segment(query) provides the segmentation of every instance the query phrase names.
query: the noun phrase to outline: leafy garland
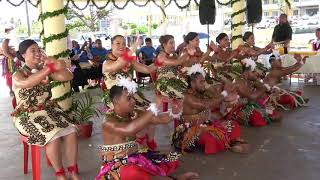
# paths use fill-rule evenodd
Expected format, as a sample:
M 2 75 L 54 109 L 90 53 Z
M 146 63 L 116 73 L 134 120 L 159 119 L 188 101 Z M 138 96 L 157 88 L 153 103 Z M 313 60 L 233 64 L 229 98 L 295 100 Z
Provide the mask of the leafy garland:
M 231 29 L 233 29 L 239 26 L 245 25 L 246 23 L 246 21 L 241 21 L 243 22 L 236 23 L 231 25 Z
M 70 81 L 51 81 L 50 83 L 50 87 L 53 88 L 54 88 L 61 85 L 65 86 L 66 83 Z
M 67 37 L 68 35 L 68 31 L 70 30 L 66 29 L 64 32 L 57 34 L 52 35 L 48 37 L 45 37 L 42 39 L 44 47 L 46 47 L 46 44 L 51 42 L 55 40 L 59 40 Z
M 238 15 L 247 11 L 247 8 L 246 7 L 238 11 L 231 14 L 231 18 L 232 18 Z
M 290 4 L 289 0 L 285 0 L 285 2 L 289 8 L 290 10 L 291 8 L 291 2 Z
M 243 37 L 240 33 L 240 35 L 232 36 L 231 41 L 232 42 L 238 39 L 241 39 Z
M 219 5 L 224 6 L 228 6 L 230 4 L 232 4 L 230 3 L 234 0 L 231 0 L 227 2 L 224 3 L 219 1 L 220 0 L 216 0 Z
M 60 102 L 72 96 L 73 95 L 73 91 L 70 91 L 61 96 L 57 98 L 53 99 L 52 100 L 56 102 Z
M 46 12 L 39 15 L 38 20 L 44 21 L 45 19 L 50 18 L 61 15 L 61 14 L 65 14 L 65 16 L 68 12 L 68 11 L 67 7 L 65 7 L 62 9 L 50 12 Z
M 66 50 L 59 53 L 53 56 L 54 58 L 58 59 L 64 57 L 68 57 L 70 53 L 70 51 L 71 50 L 67 49 Z

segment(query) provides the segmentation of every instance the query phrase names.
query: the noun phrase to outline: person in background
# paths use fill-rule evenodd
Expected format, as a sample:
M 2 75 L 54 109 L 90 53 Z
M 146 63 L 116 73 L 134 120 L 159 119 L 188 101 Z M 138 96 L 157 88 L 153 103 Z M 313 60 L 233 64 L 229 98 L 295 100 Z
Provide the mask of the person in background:
M 100 39 L 96 39 L 94 45 L 95 46 L 90 49 L 93 59 L 90 61 L 92 61 L 94 66 L 91 70 L 91 72 L 89 76 L 88 75 L 88 79 L 93 80 L 89 82 L 89 84 L 90 86 L 95 87 L 98 85 L 99 80 L 103 77 L 102 70 L 102 65 L 103 63 L 106 59 L 108 51 L 102 46 L 102 42 Z
M 316 37 L 316 39 L 312 41 L 312 51 L 320 52 L 320 28 L 317 28 L 315 33 Z M 303 81 L 307 82 L 311 79 L 313 79 L 313 83 L 318 83 L 317 80 L 320 74 L 318 73 L 308 73 L 307 75 L 306 73 L 305 80 Z
M 161 45 L 157 45 L 159 46 L 155 49 L 154 55 L 155 57 L 158 56 L 161 50 Z
M 16 58 L 16 53 L 14 49 L 14 48 L 9 46 L 10 40 L 10 32 L 14 29 L 11 27 L 9 28 L 5 28 L 5 33 L 6 37 L 4 37 L 1 48 L 2 48 L 2 52 L 1 53 L 3 58 L 1 62 L 2 64 L 2 76 L 5 77 L 7 86 L 9 87 L 11 96 L 15 96 L 14 95 L 12 88 L 12 76 L 16 70 L 18 68 L 21 66 L 21 62 Z M 13 106 L 15 106 L 15 102 L 13 98 L 13 103 L 12 101 Z
M 86 45 L 87 47 L 87 42 L 86 42 L 80 47 L 79 43 L 76 41 L 72 41 L 72 48 L 70 56 L 71 60 L 71 64 L 72 64 L 74 68 L 72 68 L 73 78 L 72 83 L 72 87 L 75 92 L 80 92 L 79 87 L 80 86 L 84 87 L 87 83 L 87 72 L 81 68 L 80 63 L 87 62 L 88 62 L 87 52 L 85 50 Z
M 153 62 L 154 57 L 155 49 L 153 46 L 152 41 L 150 38 L 146 38 L 145 40 L 145 44 L 147 44 L 139 49 L 137 54 L 138 54 L 140 61 L 142 61 L 143 64 L 147 65 L 151 65 Z
M 274 31 L 272 37 L 272 42 L 284 44 L 284 53 L 286 54 L 288 53 L 288 49 L 286 49 L 290 46 L 290 42 L 292 39 L 292 29 L 288 21 L 287 16 L 286 14 L 281 14 L 279 18 L 279 24 L 275 26 Z
M 186 35 L 183 35 L 183 41 L 184 39 L 183 43 L 179 44 L 176 50 L 176 53 L 180 55 L 185 47 L 188 45 L 186 41 L 185 43 L 185 39 Z
M 91 48 L 91 52 L 93 56 L 93 62 L 98 63 L 100 65 L 102 65 L 105 60 L 106 60 L 106 56 L 108 52 L 107 49 L 105 49 L 102 45 L 102 41 L 100 39 L 96 39 L 95 43 L 95 47 L 93 47 Z
M 312 46 L 312 50 L 315 51 L 320 52 L 320 28 L 317 28 L 315 33 L 316 37 L 317 38 L 313 41 Z

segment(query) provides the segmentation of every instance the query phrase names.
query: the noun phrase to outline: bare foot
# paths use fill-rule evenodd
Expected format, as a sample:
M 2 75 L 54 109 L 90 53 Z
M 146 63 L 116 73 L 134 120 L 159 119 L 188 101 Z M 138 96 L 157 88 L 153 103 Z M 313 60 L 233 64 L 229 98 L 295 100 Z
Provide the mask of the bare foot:
M 183 174 L 182 174 L 177 177 L 178 180 L 194 180 L 199 179 L 199 175 L 196 173 L 192 172 L 188 172 Z
M 231 147 L 230 149 L 232 152 L 245 154 L 249 152 L 250 146 L 249 144 L 245 143 L 241 143 L 237 144 Z

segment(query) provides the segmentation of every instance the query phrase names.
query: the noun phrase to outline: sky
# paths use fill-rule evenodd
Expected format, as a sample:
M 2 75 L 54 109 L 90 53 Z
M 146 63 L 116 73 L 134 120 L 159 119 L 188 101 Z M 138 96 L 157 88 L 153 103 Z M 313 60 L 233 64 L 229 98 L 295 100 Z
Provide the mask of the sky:
M 24 2 L 21 6 L 15 7 L 9 4 L 7 1 L 3 0 L 0 3 L 0 10 L 1 24 L 5 21 L 7 21 L 11 19 L 12 18 L 16 19 L 20 19 L 23 21 L 21 22 L 26 22 L 26 8 L 24 4 Z M 38 16 L 38 12 L 37 8 L 33 7 L 32 5 L 28 4 L 29 13 L 30 21 L 35 20 L 36 20 Z M 16 0 L 11 0 L 14 2 L 19 2 Z

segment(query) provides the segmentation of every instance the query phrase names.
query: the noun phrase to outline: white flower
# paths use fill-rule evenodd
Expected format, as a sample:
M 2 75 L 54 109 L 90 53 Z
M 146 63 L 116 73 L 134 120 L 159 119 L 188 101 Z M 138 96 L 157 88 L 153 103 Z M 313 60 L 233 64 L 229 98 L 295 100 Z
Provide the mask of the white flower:
M 252 71 L 254 71 L 256 67 L 256 65 L 255 61 L 254 61 L 250 58 L 246 58 L 245 57 L 244 62 L 246 65 L 246 67 L 250 67 Z
M 34 69 L 32 69 L 31 72 L 32 73 L 34 74 L 35 73 L 39 71 L 40 70 Z
M 122 86 L 127 89 L 130 94 L 133 94 L 137 92 L 138 85 L 135 82 L 128 78 L 126 78 L 120 75 L 117 75 L 117 86 Z
M 202 64 L 195 64 L 193 65 L 189 68 L 187 75 L 188 74 L 190 76 L 193 74 L 199 73 L 203 75 L 203 77 L 205 77 L 205 73 L 201 65 Z

